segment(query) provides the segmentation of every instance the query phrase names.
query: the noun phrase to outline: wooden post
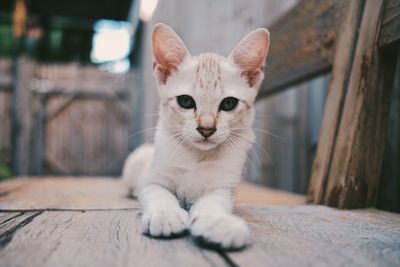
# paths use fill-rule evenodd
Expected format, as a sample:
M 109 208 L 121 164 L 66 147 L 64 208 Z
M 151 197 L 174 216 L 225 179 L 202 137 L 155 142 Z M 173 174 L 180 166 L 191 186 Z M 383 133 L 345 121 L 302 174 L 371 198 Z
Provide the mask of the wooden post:
M 314 160 L 311 179 L 308 190 L 307 199 L 309 203 L 321 204 L 323 197 L 329 171 L 332 153 L 336 138 L 338 126 L 341 119 L 343 104 L 346 93 L 347 84 L 349 79 L 352 62 L 354 55 L 357 36 L 363 10 L 363 1 L 351 1 L 338 33 L 338 38 L 336 46 L 331 78 L 321 129 L 316 156 Z
M 14 60 L 13 90 L 12 94 L 11 117 L 12 117 L 11 138 L 12 167 L 13 175 L 17 176 L 22 175 L 29 174 L 31 134 L 30 134 L 32 125 L 31 106 L 31 92 L 30 84 L 34 66 L 32 62 L 25 58 L 18 58 Z
M 390 90 L 393 84 L 393 74 L 395 67 L 395 57 L 385 55 L 378 51 L 378 41 L 383 0 L 367 0 L 364 8 L 354 54 L 354 59 L 350 62 L 351 70 L 348 76 L 349 80 L 346 87 L 336 89 L 346 92 L 339 126 L 333 130 L 338 134 L 325 138 L 330 131 L 323 122 L 324 131 L 320 141 L 317 157 L 315 161 L 312 179 L 309 190 L 309 201 L 315 203 L 321 203 L 340 208 L 358 208 L 375 205 L 378 188 L 387 125 Z M 324 123 L 329 117 L 327 110 L 333 99 L 328 97 Z M 327 141 L 330 146 L 329 153 L 324 152 Z M 332 78 L 333 82 L 337 78 L 334 73 Z M 322 160 L 321 153 L 326 156 Z M 323 171 L 320 166 L 324 166 Z

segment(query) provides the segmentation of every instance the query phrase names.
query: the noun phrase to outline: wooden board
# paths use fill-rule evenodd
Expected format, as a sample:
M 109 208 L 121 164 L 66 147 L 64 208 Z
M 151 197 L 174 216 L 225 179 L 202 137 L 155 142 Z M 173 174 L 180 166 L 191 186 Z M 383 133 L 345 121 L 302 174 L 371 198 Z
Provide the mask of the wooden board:
M 251 248 L 240 253 L 228 253 L 232 260 L 239 266 L 355 266 L 400 266 L 400 215 L 373 210 L 364 210 L 348 211 L 338 210 L 322 206 L 298 206 L 294 207 L 245 208 L 241 209 L 237 212 L 246 219 L 252 230 L 253 244 Z
M 75 266 L 138 266 L 226 266 L 224 260 L 212 251 L 200 250 L 187 238 L 182 238 L 174 240 L 158 240 L 145 237 L 138 232 L 138 210 L 110 210 L 108 211 L 46 211 L 28 212 L 7 222 L 7 227 L 0 227 L 0 266 L 4 267 L 23 266 Z
M 374 206 L 376 201 L 386 133 L 391 90 L 393 85 L 393 75 L 395 67 L 395 56 L 383 55 L 375 44 L 379 35 L 380 22 L 383 0 L 366 0 L 359 35 L 343 110 L 343 115 L 339 127 L 324 199 L 324 203 L 332 206 L 344 208 L 354 208 Z
M 277 206 L 265 208 L 242 207 L 237 210 L 238 214 L 244 217 L 249 224 L 252 234 L 252 246 L 242 251 L 229 253 L 199 248 L 187 237 L 170 240 L 151 239 L 138 233 L 138 211 L 134 209 L 130 210 L 60 211 L 37 211 L 18 214 L 12 213 L 13 217 L 4 218 L 4 212 L 0 212 L 0 267 L 27 266 L 68 266 L 147 266 L 249 266 L 253 267 L 278 266 L 400 266 L 400 216 L 374 210 L 352 211 L 343 211 L 321 206 L 301 206 L 291 207 Z
M 127 186 L 118 179 L 113 179 L 102 177 L 58 177 L 34 178 L 24 177 L 0 183 L 0 209 L 15 210 L 62 209 L 84 210 L 113 209 L 122 209 L 139 208 L 138 202 L 132 198 L 130 191 Z M 265 188 L 247 183 L 242 183 L 237 191 L 236 203 L 242 205 L 299 205 L 305 203 L 305 197 L 301 195 Z
M 346 12 L 341 33 L 338 37 L 333 69 L 323 117 L 316 155 L 313 165 L 312 174 L 308 190 L 307 199 L 309 203 L 321 203 L 324 196 L 327 180 L 330 168 L 331 159 L 337 135 L 337 132 L 342 115 L 343 106 L 346 95 L 347 85 L 350 78 L 352 61 L 354 57 L 356 43 L 360 22 L 360 18 L 363 11 L 362 1 L 352 1 Z
M 271 45 L 266 67 L 266 76 L 258 97 L 261 98 L 275 93 L 292 85 L 311 78 L 319 74 L 329 71 L 332 65 L 334 52 L 342 29 L 341 27 L 347 10 L 353 1 L 328 1 L 306 0 L 300 2 L 295 8 L 281 18 L 269 29 L 271 34 Z
M 86 210 L 91 209 L 118 209 L 137 208 L 139 203 L 129 197 L 129 191 L 127 187 L 117 179 L 106 179 L 101 177 L 93 178 L 84 177 L 68 178 L 55 177 L 39 178 L 22 178 L 24 177 L 0 183 L 0 208 L 10 210 L 19 210 L 62 209 Z

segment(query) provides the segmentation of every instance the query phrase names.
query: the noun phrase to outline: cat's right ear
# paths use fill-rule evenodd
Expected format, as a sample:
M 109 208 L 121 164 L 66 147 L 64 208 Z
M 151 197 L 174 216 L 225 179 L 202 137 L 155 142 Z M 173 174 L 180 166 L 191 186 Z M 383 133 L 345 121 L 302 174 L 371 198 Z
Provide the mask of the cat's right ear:
M 153 65 L 153 69 L 156 79 L 159 84 L 165 84 L 170 75 L 176 72 L 178 65 L 182 63 L 186 57 L 191 56 L 187 49 L 185 45 L 178 35 L 168 26 L 162 23 L 159 23 L 154 26 L 152 35 L 152 39 Z

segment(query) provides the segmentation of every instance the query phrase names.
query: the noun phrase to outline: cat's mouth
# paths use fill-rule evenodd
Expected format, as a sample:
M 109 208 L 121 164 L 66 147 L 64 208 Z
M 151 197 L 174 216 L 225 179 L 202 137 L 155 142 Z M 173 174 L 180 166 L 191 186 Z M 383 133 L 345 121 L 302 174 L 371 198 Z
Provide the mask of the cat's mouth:
M 212 140 L 208 139 L 198 139 L 194 140 L 194 146 L 195 146 L 203 150 L 206 150 L 211 149 L 217 146 L 218 144 L 218 143 Z
M 217 143 L 213 141 L 208 139 L 201 139 L 194 141 L 197 143 L 208 144 L 206 143 L 215 144 Z

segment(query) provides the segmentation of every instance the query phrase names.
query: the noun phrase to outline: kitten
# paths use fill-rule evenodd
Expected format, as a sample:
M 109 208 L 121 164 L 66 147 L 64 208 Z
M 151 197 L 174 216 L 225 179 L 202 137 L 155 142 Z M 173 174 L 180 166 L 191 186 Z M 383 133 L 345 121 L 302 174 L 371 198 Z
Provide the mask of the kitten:
M 247 35 L 227 57 L 209 53 L 192 57 L 183 42 L 171 28 L 164 24 L 158 24 L 153 28 L 152 47 L 154 62 L 153 68 L 160 98 L 159 119 L 155 135 L 155 144 L 142 146 L 130 155 L 124 166 L 123 177 L 135 190 L 143 209 L 141 224 L 141 231 L 154 237 L 175 235 L 189 230 L 191 235 L 225 249 L 238 249 L 250 243 L 250 232 L 244 220 L 232 214 L 233 204 L 233 193 L 241 178 L 247 154 L 255 137 L 251 127 L 254 119 L 254 101 L 263 78 L 263 69 L 269 45 L 269 32 L 265 29 L 259 28 Z

